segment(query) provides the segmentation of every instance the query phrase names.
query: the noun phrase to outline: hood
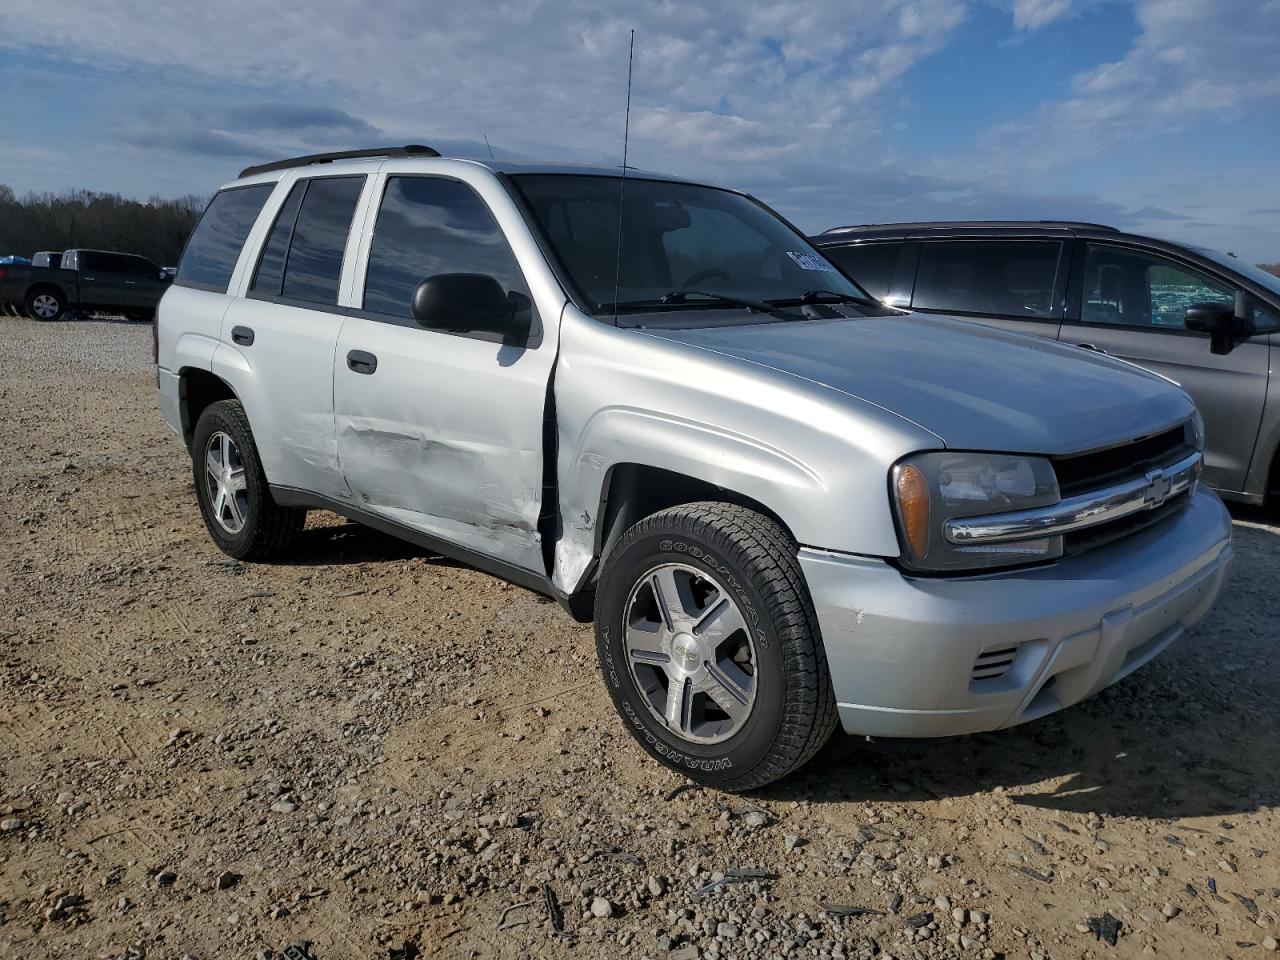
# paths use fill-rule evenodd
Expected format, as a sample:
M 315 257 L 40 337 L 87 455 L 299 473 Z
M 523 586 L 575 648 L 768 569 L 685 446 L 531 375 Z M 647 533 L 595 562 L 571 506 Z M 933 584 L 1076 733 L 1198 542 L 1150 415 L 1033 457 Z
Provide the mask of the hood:
M 1069 455 L 1165 430 L 1192 415 L 1193 403 L 1181 389 L 1164 378 L 1121 361 L 1053 341 L 1007 332 L 950 317 L 911 314 L 903 316 L 768 323 L 673 330 L 648 329 L 646 333 L 795 375 L 882 407 L 937 435 L 948 448 Z

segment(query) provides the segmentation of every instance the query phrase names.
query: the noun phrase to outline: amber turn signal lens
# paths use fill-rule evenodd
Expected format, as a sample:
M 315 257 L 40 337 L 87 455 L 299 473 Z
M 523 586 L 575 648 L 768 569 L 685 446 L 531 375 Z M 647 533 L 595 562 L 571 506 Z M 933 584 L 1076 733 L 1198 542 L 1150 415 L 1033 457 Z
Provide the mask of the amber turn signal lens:
M 898 503 L 904 531 L 911 547 L 917 558 L 922 558 L 927 554 L 929 543 L 930 509 L 930 497 L 928 484 L 921 470 L 910 464 L 898 468 L 896 481 Z

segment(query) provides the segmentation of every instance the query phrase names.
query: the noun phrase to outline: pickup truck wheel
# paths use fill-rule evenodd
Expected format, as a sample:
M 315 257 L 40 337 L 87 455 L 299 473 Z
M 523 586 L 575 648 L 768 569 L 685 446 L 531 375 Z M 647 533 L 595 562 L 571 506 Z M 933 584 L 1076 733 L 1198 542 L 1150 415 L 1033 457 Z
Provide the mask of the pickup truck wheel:
M 301 529 L 305 521 L 306 510 L 282 507 L 272 499 L 244 409 L 237 400 L 213 402 L 201 415 L 193 432 L 192 451 L 194 480 L 201 511 L 212 539 L 224 553 L 241 560 L 263 560 L 282 551 Z
M 609 692 L 628 729 L 654 758 L 697 782 L 733 791 L 752 790 L 785 776 L 809 760 L 828 739 L 836 723 L 836 706 L 816 617 L 796 555 L 796 543 L 775 521 L 747 508 L 713 501 L 677 506 L 648 517 L 630 528 L 605 560 L 596 598 L 597 651 Z
M 59 319 L 66 310 L 66 302 L 59 291 L 46 288 L 42 288 L 29 292 L 25 299 L 24 306 L 27 316 L 42 321 L 53 321 Z

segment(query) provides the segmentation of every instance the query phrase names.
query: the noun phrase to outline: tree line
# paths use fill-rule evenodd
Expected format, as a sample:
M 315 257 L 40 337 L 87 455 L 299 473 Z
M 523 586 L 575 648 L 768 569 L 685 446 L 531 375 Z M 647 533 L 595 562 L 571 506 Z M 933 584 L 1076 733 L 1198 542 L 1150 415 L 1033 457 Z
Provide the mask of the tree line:
M 19 198 L 10 187 L 0 184 L 0 256 L 13 254 L 28 257 L 40 250 L 60 251 L 75 248 L 90 248 L 140 254 L 163 266 L 176 265 L 187 240 L 207 202 L 206 198 L 191 196 L 174 199 L 153 198 L 143 202 L 112 194 L 75 190 L 58 193 L 31 193 Z
M 175 199 L 152 198 L 144 203 L 117 195 L 75 189 L 61 193 L 30 193 L 20 199 L 10 187 L 0 184 L 0 257 L 11 254 L 29 257 L 39 250 L 59 251 L 75 248 L 90 248 L 140 254 L 163 266 L 176 265 L 187 240 L 207 202 L 207 198 L 191 195 Z M 1280 277 L 1280 262 L 1258 264 L 1263 269 Z

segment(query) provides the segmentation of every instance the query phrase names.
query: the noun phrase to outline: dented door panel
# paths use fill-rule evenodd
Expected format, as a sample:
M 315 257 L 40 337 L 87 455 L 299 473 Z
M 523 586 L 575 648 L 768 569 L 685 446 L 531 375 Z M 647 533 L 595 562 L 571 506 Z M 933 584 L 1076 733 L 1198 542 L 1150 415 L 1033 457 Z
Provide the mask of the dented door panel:
M 397 523 L 534 571 L 544 569 L 537 523 L 541 506 L 543 417 L 553 352 L 548 347 L 524 348 L 351 316 L 341 330 L 335 364 L 334 386 L 338 451 L 354 505 Z M 346 356 L 355 349 L 377 357 L 374 373 L 359 373 L 347 367 Z

